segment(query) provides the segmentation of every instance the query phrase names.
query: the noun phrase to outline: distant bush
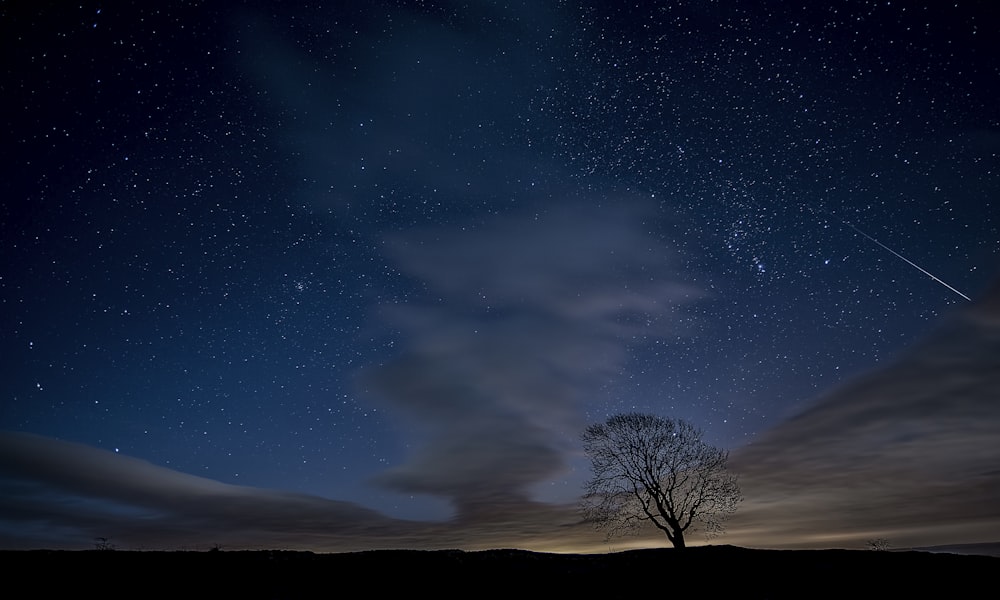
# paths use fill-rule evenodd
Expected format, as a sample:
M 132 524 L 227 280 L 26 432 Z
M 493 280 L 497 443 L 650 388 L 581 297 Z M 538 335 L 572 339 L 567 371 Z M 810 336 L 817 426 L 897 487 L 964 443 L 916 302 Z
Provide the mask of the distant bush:
M 104 537 L 96 537 L 94 544 L 96 550 L 105 551 L 112 551 L 117 549 L 117 545 L 110 543 L 110 538 Z
M 874 538 L 876 539 L 871 539 L 866 542 L 869 550 L 876 551 L 888 551 L 890 547 L 889 541 L 885 538 Z

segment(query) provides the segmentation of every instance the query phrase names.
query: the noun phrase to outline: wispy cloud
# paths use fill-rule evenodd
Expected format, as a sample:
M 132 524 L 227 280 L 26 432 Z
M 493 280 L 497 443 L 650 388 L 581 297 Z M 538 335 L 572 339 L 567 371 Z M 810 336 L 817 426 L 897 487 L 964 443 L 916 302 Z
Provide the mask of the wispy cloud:
M 0 476 L 4 490 L 2 502 L 6 519 L 4 537 L 14 541 L 25 531 L 60 532 L 77 542 L 99 536 L 164 543 L 200 541 L 208 545 L 218 538 L 240 539 L 252 545 L 256 536 L 272 538 L 279 533 L 290 541 L 318 534 L 335 537 L 346 533 L 354 536 L 377 535 L 397 528 L 388 526 L 392 520 L 353 504 L 304 495 L 231 485 L 174 471 L 140 460 L 83 445 L 25 433 L 1 432 L 0 437 Z
M 930 534 L 939 542 L 1000 540 L 1000 416 L 1000 288 L 996 288 L 969 309 L 951 316 L 932 336 L 888 366 L 857 379 L 821 397 L 810 409 L 771 430 L 755 443 L 734 455 L 734 467 L 744 474 L 747 503 L 734 520 L 734 526 L 768 531 L 777 538 L 806 540 L 815 535 L 834 535 L 860 542 L 867 536 L 883 535 L 902 543 L 923 543 Z
M 403 272 L 424 282 L 433 301 L 390 309 L 387 315 L 408 341 L 405 349 L 392 361 L 367 373 L 364 381 L 416 435 L 417 449 L 407 463 L 384 472 L 378 482 L 401 492 L 433 494 L 451 500 L 462 516 L 495 512 L 500 506 L 528 501 L 530 486 L 556 476 L 566 466 L 566 455 L 575 448 L 577 435 L 585 423 L 583 405 L 604 378 L 622 368 L 628 336 L 656 321 L 662 334 L 676 331 L 670 317 L 698 292 L 689 286 L 648 276 L 674 260 L 669 251 L 642 231 L 641 211 L 627 203 L 613 209 L 561 208 L 539 215 L 503 218 L 488 225 L 464 231 L 423 231 L 394 238 L 389 248 Z
M 581 523 L 573 506 L 529 504 L 511 507 L 487 521 L 445 522 L 422 522 L 391 519 L 355 504 L 299 494 L 225 484 L 160 467 L 141 460 L 80 444 L 24 433 L 0 431 L 0 548 L 89 548 L 99 536 L 124 549 L 207 549 L 217 544 L 227 549 L 256 548 L 303 549 L 317 551 L 356 551 L 381 548 L 462 548 L 521 547 L 545 550 L 595 550 L 603 547 L 589 527 Z

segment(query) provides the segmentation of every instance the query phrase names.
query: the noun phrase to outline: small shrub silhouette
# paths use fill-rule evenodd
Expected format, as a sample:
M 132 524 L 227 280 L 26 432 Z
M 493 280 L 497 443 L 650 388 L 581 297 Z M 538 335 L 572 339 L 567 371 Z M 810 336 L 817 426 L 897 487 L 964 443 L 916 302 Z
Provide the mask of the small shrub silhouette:
M 869 550 L 876 551 L 888 551 L 890 547 L 889 541 L 885 538 L 875 538 L 867 541 L 867 546 Z

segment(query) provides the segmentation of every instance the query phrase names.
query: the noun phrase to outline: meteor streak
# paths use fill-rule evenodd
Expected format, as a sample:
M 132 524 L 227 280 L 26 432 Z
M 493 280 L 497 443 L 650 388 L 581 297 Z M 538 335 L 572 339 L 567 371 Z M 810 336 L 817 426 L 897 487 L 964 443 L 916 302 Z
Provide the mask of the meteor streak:
M 968 301 L 972 299 L 966 295 L 918 265 L 892 249 L 888 247 L 875 238 L 847 222 L 841 221 L 845 226 L 849 227 L 859 234 L 863 236 L 920 271 L 956 294 Z

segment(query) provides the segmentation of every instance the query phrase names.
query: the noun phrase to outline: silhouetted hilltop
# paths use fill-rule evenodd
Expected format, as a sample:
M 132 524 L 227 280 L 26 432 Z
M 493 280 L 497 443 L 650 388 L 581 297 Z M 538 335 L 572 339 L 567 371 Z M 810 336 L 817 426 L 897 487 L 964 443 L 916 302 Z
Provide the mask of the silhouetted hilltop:
M 33 595 L 41 597 L 207 597 L 298 598 L 399 594 L 440 598 L 492 598 L 513 595 L 535 597 L 554 593 L 563 598 L 633 598 L 650 595 L 661 597 L 682 593 L 711 597 L 732 593 L 735 598 L 798 598 L 840 595 L 898 597 L 908 591 L 925 591 L 938 586 L 952 597 L 961 597 L 992 585 L 1000 568 L 999 557 L 911 551 L 889 552 L 846 550 L 762 550 L 709 545 L 685 550 L 655 549 L 596 555 L 547 554 L 516 550 L 463 551 L 453 550 L 430 551 L 384 550 L 338 554 L 285 551 L 164 552 L 160 551 L 2 551 L 0 558 L 10 581 L 27 583 Z
M 979 555 L 996 557 L 1000 557 L 1000 542 L 989 542 L 985 543 L 961 544 L 942 545 L 914 548 L 911 550 L 939 553 L 948 553 L 972 555 Z

